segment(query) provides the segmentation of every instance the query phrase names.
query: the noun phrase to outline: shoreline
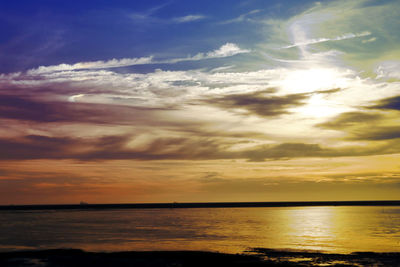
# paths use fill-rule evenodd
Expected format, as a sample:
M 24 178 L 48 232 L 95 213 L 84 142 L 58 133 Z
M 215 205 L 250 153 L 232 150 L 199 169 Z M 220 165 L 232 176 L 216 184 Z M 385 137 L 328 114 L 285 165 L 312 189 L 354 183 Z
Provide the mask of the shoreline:
M 147 266 L 153 267 L 170 266 L 284 266 L 362 266 L 366 265 L 383 266 L 400 266 L 400 252 L 388 252 L 384 253 L 368 252 L 354 252 L 350 254 L 325 253 L 313 251 L 280 250 L 263 248 L 255 248 L 240 254 L 233 254 L 203 251 L 132 251 L 110 252 L 91 252 L 78 249 L 60 249 L 38 250 L 30 250 L 6 252 L 0 252 L 0 266 L 46 266 L 50 267 L 55 266 Z
M 0 205 L 0 210 L 55 210 L 76 209 L 93 210 L 116 209 L 163 209 L 186 208 L 240 208 L 263 207 L 304 207 L 311 206 L 309 207 L 320 206 L 400 206 L 400 200 L 384 200 L 380 201 L 304 201 L 298 202 L 294 201 L 290 202 L 216 202 L 194 203 L 132 203 L 110 204 L 90 204 L 86 203 L 76 204 L 54 204 L 32 205 Z

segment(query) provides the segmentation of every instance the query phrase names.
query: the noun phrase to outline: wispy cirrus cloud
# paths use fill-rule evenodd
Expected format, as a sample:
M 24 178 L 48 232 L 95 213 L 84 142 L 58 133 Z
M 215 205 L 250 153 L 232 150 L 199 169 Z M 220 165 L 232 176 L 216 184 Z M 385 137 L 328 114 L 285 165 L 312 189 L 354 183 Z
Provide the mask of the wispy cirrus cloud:
M 226 24 L 237 23 L 246 21 L 249 22 L 253 22 L 254 20 L 248 17 L 250 17 L 250 16 L 261 12 L 263 10 L 257 9 L 253 10 L 252 10 L 246 13 L 242 14 L 235 18 L 227 20 L 220 22 L 220 24 Z
M 238 54 L 249 53 L 250 50 L 240 48 L 237 44 L 231 43 L 226 43 L 219 48 L 215 50 L 209 52 L 203 53 L 197 53 L 197 55 L 180 58 L 161 60 L 154 59 L 154 56 L 143 57 L 139 58 L 131 58 L 113 59 L 105 61 L 101 60 L 97 61 L 81 62 L 73 64 L 62 64 L 50 66 L 40 66 L 37 68 L 29 70 L 27 74 L 33 75 L 37 75 L 45 73 L 55 72 L 60 71 L 71 71 L 89 69 L 104 69 L 111 68 L 132 66 L 136 65 L 157 64 L 171 64 L 186 61 L 195 61 L 216 58 L 220 58 L 233 56 Z
M 362 39 L 362 43 L 369 43 L 374 42 L 378 39 L 375 37 L 371 37 L 371 38 L 363 40 Z
M 161 18 L 156 16 L 156 13 L 172 3 L 172 1 L 170 1 L 165 3 L 148 9 L 141 12 L 137 12 L 131 13 L 128 16 L 131 20 L 137 23 L 156 23 L 160 24 L 181 23 L 187 23 L 197 21 L 199 21 L 204 19 L 208 16 L 206 16 L 202 14 L 189 14 L 187 15 L 170 18 Z
M 27 72 L 30 74 L 37 74 L 49 72 L 60 71 L 76 70 L 89 69 L 99 69 L 110 68 L 130 66 L 136 65 L 151 64 L 153 63 L 153 56 L 148 56 L 150 57 L 132 58 L 113 59 L 105 61 L 99 60 L 100 61 L 81 62 L 73 64 L 62 64 L 50 66 L 41 66 L 35 69 L 32 69 Z
M 359 33 L 351 33 L 343 34 L 343 35 L 332 38 L 322 38 L 312 39 L 306 40 L 299 42 L 286 46 L 282 47 L 284 49 L 295 47 L 304 46 L 326 42 L 333 41 L 338 41 L 343 40 L 356 38 L 363 37 L 371 35 L 371 32 L 367 31 Z
M 146 10 L 139 12 L 134 12 L 130 14 L 129 15 L 128 17 L 133 21 L 138 23 L 159 22 L 163 21 L 153 16 L 155 14 L 160 10 L 167 6 L 171 4 L 171 1 L 169 1 L 162 4 L 149 8 Z
M 172 19 L 174 21 L 178 23 L 186 23 L 196 21 L 202 20 L 206 18 L 206 16 L 199 14 L 190 14 L 192 15 L 188 15 L 180 17 L 176 17 Z

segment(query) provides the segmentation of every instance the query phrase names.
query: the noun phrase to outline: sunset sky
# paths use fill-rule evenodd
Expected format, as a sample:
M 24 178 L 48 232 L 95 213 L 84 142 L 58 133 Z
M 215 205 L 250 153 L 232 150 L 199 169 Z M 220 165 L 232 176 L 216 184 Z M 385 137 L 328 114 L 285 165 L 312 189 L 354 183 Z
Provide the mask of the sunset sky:
M 400 1 L 289 1 L 270 0 L 212 1 L 155 0 L 143 1 L 80 1 L 0 1 L 0 204 L 78 203 L 84 201 L 91 203 L 255 201 L 360 200 L 396 200 L 400 194 Z

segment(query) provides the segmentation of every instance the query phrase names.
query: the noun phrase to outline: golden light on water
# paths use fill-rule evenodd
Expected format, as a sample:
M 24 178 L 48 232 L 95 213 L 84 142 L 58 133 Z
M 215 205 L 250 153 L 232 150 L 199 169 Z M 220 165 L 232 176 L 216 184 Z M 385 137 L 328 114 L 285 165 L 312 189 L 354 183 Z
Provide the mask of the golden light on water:
M 75 247 L 92 251 L 145 250 L 209 250 L 233 253 L 239 253 L 256 248 L 262 248 L 318 251 L 332 253 L 349 253 L 357 251 L 392 252 L 400 252 L 400 207 L 273 207 L 267 208 L 163 209 L 147 210 L 82 211 L 27 213 L 2 213 L 0 219 L 3 226 L 0 230 L 0 243 L 11 246 L 8 240 L 15 240 L 18 244 L 31 246 L 33 248 L 44 243 L 51 243 L 53 247 Z M 25 238 L 33 232 L 37 233 L 36 238 L 25 244 Z M 4 221 L 13 221 L 15 224 L 5 224 Z M 47 225 L 52 225 L 52 230 L 48 231 Z
M 331 207 L 306 207 L 299 209 L 289 209 L 285 211 L 285 216 L 286 214 L 288 224 L 287 235 L 291 236 L 296 239 L 297 246 L 300 248 L 318 250 L 322 250 L 326 249 L 326 243 L 333 243 L 338 237 L 336 236 L 337 232 L 334 229 L 337 225 L 335 208 Z
M 324 252 L 347 253 L 355 251 L 398 251 L 400 248 L 400 232 L 398 221 L 400 218 L 400 214 L 397 207 L 298 207 L 294 208 L 284 208 L 277 212 L 272 211 L 278 219 L 275 226 L 277 231 L 269 231 L 264 233 L 266 247 L 271 245 L 271 240 L 278 241 L 272 246 L 279 249 L 284 248 L 306 250 L 315 250 Z M 272 239 L 270 235 L 274 236 Z

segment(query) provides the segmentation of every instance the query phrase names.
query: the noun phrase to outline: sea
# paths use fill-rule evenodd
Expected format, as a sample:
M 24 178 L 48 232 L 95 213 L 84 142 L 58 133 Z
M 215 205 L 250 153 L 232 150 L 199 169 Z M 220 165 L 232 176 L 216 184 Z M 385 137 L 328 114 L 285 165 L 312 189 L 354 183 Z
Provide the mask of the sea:
M 331 253 L 347 253 L 363 251 L 380 252 L 400 252 L 400 206 L 315 206 L 311 207 L 256 207 L 234 208 L 162 208 L 140 209 L 94 209 L 0 210 L 0 251 L 7 251 L 63 248 L 75 248 L 90 251 L 141 251 L 192 250 L 240 253 L 256 248 L 262 248 L 316 251 Z

